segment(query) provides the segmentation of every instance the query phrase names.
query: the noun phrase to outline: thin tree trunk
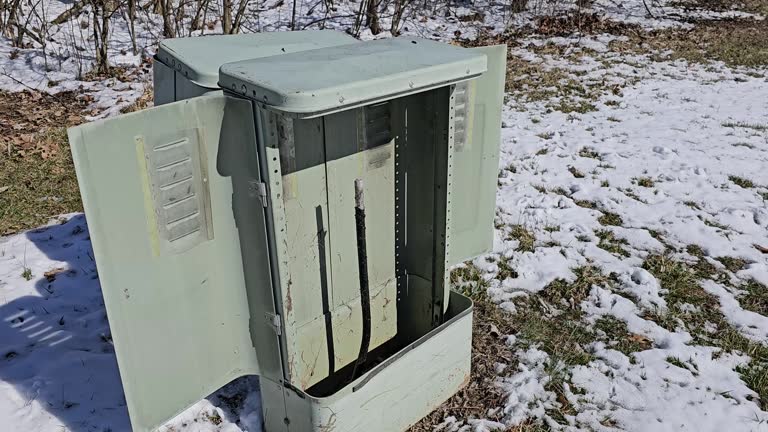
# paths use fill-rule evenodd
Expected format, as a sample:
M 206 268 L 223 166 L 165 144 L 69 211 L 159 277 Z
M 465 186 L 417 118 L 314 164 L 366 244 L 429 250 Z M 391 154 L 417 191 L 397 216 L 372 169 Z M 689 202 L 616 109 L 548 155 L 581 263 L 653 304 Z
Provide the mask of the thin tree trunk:
M 378 13 L 378 4 L 376 0 L 368 0 L 366 15 L 366 26 L 368 26 L 374 36 L 378 34 L 382 31 L 381 30 Z
M 223 14 L 222 19 L 223 33 L 227 34 L 231 34 L 232 30 L 232 0 L 223 0 Z
M 233 25 L 232 33 L 239 33 L 241 25 L 249 3 L 249 0 L 241 0 L 237 10 Z
M 99 72 L 105 75 L 109 73 L 108 46 L 109 27 L 111 14 L 108 11 L 106 1 L 102 10 L 102 18 L 101 37 L 99 61 Z
M 84 0 L 80 0 L 75 3 L 68 9 L 63 12 L 53 20 L 51 22 L 52 24 L 59 25 L 65 22 L 80 12 L 87 2 Z
M 198 0 L 196 9 L 194 17 L 190 24 L 189 33 L 190 37 L 192 32 L 197 30 L 202 26 L 200 21 L 203 8 L 205 5 L 205 0 Z
M 359 8 L 352 31 L 352 33 L 355 37 L 359 37 L 360 32 L 362 24 L 363 15 L 367 7 L 367 1 L 365 0 L 361 0 Z
M 160 13 L 162 17 L 163 21 L 163 35 L 166 37 L 171 38 L 175 37 L 174 27 L 173 27 L 170 15 L 172 11 L 172 0 L 158 0 L 158 4 L 160 5 Z
M 136 0 L 128 0 L 127 5 L 128 9 L 128 13 L 129 29 L 131 39 L 132 47 L 132 51 L 133 55 L 137 55 L 138 51 L 137 50 L 136 36 L 135 29 L 135 24 Z

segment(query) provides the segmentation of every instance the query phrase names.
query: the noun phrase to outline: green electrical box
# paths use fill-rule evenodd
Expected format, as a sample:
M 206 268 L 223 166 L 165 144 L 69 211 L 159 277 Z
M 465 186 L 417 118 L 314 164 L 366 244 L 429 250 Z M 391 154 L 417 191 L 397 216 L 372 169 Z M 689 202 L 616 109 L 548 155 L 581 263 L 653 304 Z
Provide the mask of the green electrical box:
M 312 31 L 168 40 L 161 44 L 155 64 L 156 107 L 70 129 L 69 133 L 133 430 L 152 431 L 173 416 L 238 376 L 259 374 L 266 431 L 403 431 L 456 392 L 470 377 L 472 302 L 449 289 L 448 268 L 491 249 L 506 51 L 504 46 L 468 49 L 420 39 L 402 38 L 360 42 L 340 33 Z

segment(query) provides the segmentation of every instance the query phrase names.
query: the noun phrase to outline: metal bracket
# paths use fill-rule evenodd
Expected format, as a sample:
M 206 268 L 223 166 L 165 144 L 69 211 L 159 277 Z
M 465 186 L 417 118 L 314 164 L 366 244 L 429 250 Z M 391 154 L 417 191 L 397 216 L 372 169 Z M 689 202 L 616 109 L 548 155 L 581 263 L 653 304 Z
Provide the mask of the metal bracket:
M 263 207 L 268 207 L 267 190 L 265 182 L 255 181 L 249 181 L 249 191 L 252 196 L 258 196 L 261 202 Z
M 282 329 L 281 318 L 279 314 L 273 314 L 266 311 L 265 316 L 267 322 L 273 329 L 278 336 L 282 336 Z

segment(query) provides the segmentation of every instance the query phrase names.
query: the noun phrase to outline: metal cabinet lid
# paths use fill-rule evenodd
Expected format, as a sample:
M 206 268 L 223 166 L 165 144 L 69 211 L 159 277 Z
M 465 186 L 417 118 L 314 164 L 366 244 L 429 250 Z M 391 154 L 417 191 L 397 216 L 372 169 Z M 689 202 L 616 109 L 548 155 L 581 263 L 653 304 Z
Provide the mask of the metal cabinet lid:
M 160 42 L 156 58 L 168 66 L 184 75 L 190 80 L 204 87 L 217 89 L 219 67 L 225 63 L 270 56 L 359 42 L 351 36 L 341 32 L 326 30 L 309 30 L 307 31 L 259 33 L 253 34 L 223 35 L 167 39 Z
M 443 86 L 477 77 L 486 71 L 487 56 L 480 52 L 433 41 L 402 37 L 319 49 L 284 55 L 223 64 L 220 70 L 219 86 L 259 102 L 269 109 L 298 117 L 313 117 Z

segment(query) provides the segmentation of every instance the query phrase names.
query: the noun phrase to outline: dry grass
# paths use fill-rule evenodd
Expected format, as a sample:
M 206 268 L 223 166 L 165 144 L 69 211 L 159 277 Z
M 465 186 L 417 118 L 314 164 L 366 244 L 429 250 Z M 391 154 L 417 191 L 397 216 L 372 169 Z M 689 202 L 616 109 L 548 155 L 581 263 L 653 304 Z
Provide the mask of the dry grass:
M 547 285 L 539 294 L 550 303 L 559 306 L 565 306 L 573 310 L 578 310 L 579 306 L 589 293 L 593 285 L 605 287 L 611 284 L 610 277 L 605 276 L 600 268 L 595 266 L 583 266 L 573 269 L 575 280 L 571 282 L 562 279 L 558 279 Z
M 62 93 L 53 97 L 30 92 L 10 93 L 0 92 L 0 135 L 2 139 L 0 146 L 0 224 L 0 236 L 45 224 L 54 215 L 82 210 L 79 191 L 66 135 L 66 127 L 81 123 L 83 119 L 82 114 L 86 103 L 78 99 L 74 93 Z
M 689 332 L 693 337 L 695 344 L 717 347 L 726 352 L 739 352 L 750 356 L 753 360 L 737 369 L 746 385 L 759 394 L 762 409 L 768 408 L 768 346 L 748 339 L 728 322 L 720 309 L 719 301 L 700 286 L 700 281 L 711 276 L 717 277 L 717 274 L 701 255 L 695 265 L 679 261 L 668 255 L 650 255 L 642 266 L 658 279 L 662 287 L 668 291 L 664 296 L 669 310 L 664 315 L 650 310 L 645 317 L 672 331 L 681 328 Z M 740 287 L 748 293 L 738 298 L 744 308 L 753 307 L 757 313 L 768 313 L 764 299 L 768 291 L 763 287 L 753 283 Z M 694 247 L 688 249 L 695 257 L 698 250 Z M 696 307 L 693 311 L 684 305 L 692 305 Z
M 764 43 L 768 38 L 768 22 L 746 19 L 738 20 L 698 21 L 693 29 L 687 30 L 671 29 L 646 32 L 628 33 L 629 41 L 614 41 L 610 45 L 613 49 L 644 53 L 653 53 L 653 58 L 660 61 L 684 59 L 691 62 L 706 63 L 716 59 L 730 66 L 762 67 L 768 64 L 768 45 Z
M 535 246 L 536 238 L 533 232 L 527 229 L 522 225 L 513 225 L 509 234 L 509 238 L 512 239 L 517 240 L 519 244 L 518 243 L 517 251 L 532 252 L 535 250 Z
M 599 230 L 594 232 L 599 239 L 598 247 L 618 256 L 629 257 L 630 253 L 623 247 L 628 244 L 627 239 L 616 238 L 613 232 L 609 230 Z
M 480 277 L 479 271 L 471 265 L 454 270 L 451 275 L 452 282 L 461 286 L 461 290 L 474 300 L 474 310 L 472 348 L 472 363 L 469 383 L 456 394 L 430 414 L 410 428 L 409 432 L 430 432 L 449 415 L 459 418 L 478 417 L 500 420 L 502 415 L 501 409 L 491 416 L 487 411 L 490 409 L 504 406 L 504 391 L 494 383 L 497 379 L 496 366 L 500 362 L 514 367 L 516 362 L 513 353 L 501 338 L 516 331 L 511 316 L 489 300 L 485 294 L 485 284 Z
M 620 215 L 607 211 L 602 211 L 603 214 L 598 218 L 598 222 L 602 225 L 607 226 L 620 226 L 624 223 Z
M 739 287 L 745 293 L 738 297 L 738 301 L 743 308 L 762 315 L 768 317 L 768 287 L 760 283 L 753 279 Z
M 753 188 L 756 186 L 754 182 L 748 179 L 743 177 L 735 176 L 731 175 L 730 177 L 729 175 L 729 180 L 738 186 L 742 188 L 748 189 Z

